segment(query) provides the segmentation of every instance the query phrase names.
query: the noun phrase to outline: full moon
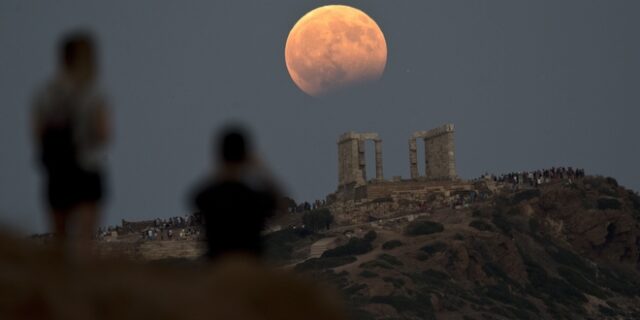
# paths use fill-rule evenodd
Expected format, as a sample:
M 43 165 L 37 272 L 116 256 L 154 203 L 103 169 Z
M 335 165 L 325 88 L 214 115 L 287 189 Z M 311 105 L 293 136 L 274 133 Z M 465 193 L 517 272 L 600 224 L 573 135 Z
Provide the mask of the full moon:
M 285 60 L 288 71 L 295 84 L 303 91 L 312 96 L 321 96 L 348 87 L 379 79 L 383 74 L 387 57 L 387 48 L 384 36 L 376 22 L 363 12 L 355 8 L 342 5 L 329 5 L 314 9 L 299 19 L 290 32 L 287 39 L 285 49 Z

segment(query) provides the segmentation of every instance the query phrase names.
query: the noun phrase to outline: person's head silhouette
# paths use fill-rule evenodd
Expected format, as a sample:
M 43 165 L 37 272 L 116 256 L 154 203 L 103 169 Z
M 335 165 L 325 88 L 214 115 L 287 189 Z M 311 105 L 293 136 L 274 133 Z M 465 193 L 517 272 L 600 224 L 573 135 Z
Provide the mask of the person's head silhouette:
M 85 84 L 90 83 L 95 79 L 97 71 L 96 46 L 93 36 L 87 32 L 75 32 L 67 35 L 61 40 L 59 51 L 59 62 L 63 72 L 66 75 L 78 84 Z
M 246 162 L 249 157 L 249 142 L 246 133 L 241 129 L 237 127 L 233 127 L 225 129 L 220 136 L 219 149 L 221 159 L 224 163 L 231 164 L 238 164 Z

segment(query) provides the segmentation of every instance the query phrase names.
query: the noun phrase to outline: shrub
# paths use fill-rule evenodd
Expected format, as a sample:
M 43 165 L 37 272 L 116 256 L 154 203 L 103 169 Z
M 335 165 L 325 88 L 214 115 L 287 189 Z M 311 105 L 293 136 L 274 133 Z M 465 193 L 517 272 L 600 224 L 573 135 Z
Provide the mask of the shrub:
M 303 262 L 296 265 L 295 268 L 296 271 L 319 270 L 329 268 L 333 268 L 355 262 L 357 259 L 352 256 L 344 256 L 340 257 L 327 257 L 315 258 L 309 259 Z
M 444 231 L 444 226 L 439 223 L 431 221 L 421 220 L 423 221 L 414 221 L 407 225 L 405 233 L 410 236 L 427 235 Z
M 586 210 L 595 209 L 596 207 L 593 200 L 586 198 L 584 198 L 581 200 L 582 208 Z
M 610 269 L 602 268 L 598 268 L 599 271 L 597 281 L 600 286 L 606 287 L 613 291 L 620 293 L 626 296 L 640 296 L 640 283 L 634 281 L 631 277 L 620 274 Z
M 372 260 L 363 263 L 358 267 L 365 269 L 379 268 L 386 269 L 394 269 L 391 265 L 384 261 L 380 260 Z
M 598 199 L 597 202 L 598 209 L 603 210 L 611 209 L 616 210 L 617 210 L 621 208 L 621 204 L 619 200 L 614 198 L 607 198 L 603 197 Z
M 527 290 L 537 297 L 543 297 L 546 303 L 557 303 L 581 309 L 583 304 L 587 302 L 587 298 L 578 290 L 561 279 L 556 278 L 549 275 L 546 270 L 528 258 L 523 257 L 525 261 L 526 268 L 530 285 Z
M 595 277 L 595 270 L 593 266 L 583 258 L 569 250 L 553 245 L 555 246 L 547 246 L 546 250 L 548 254 L 552 257 L 554 261 L 560 264 L 565 266 L 570 267 L 579 271 L 586 276 L 591 278 Z
M 493 229 L 493 227 L 488 223 L 482 220 L 474 220 L 469 223 L 469 226 L 480 231 L 492 231 Z
M 278 244 L 288 243 L 297 241 L 313 234 L 314 233 L 306 229 L 301 228 L 297 229 L 293 229 L 289 228 L 290 229 L 285 229 L 278 231 L 270 233 L 264 236 L 264 241 L 269 243 Z
M 395 248 L 403 245 L 403 243 L 401 241 L 397 240 L 391 240 L 386 242 L 382 245 L 382 249 L 387 250 L 391 250 Z
M 325 270 L 314 270 L 312 274 L 317 280 L 323 283 L 326 283 L 338 289 L 343 289 L 347 287 L 350 283 L 348 277 L 349 273 L 347 271 L 343 271 L 337 274 L 333 269 L 327 269 Z
M 609 196 L 617 196 L 617 189 L 618 185 L 617 181 L 613 178 L 592 177 L 585 180 L 585 184 L 589 185 L 595 190 L 601 194 Z
M 324 230 L 329 229 L 330 225 L 332 224 L 334 220 L 333 216 L 328 209 L 325 208 L 321 209 L 313 210 L 304 214 L 302 218 L 303 223 L 307 229 L 314 231 Z
M 447 274 L 443 272 L 432 269 L 428 269 L 428 270 L 423 271 L 421 275 L 428 281 L 431 283 L 446 282 L 450 281 L 451 277 Z
M 508 235 L 511 234 L 512 227 L 511 224 L 504 215 L 500 214 L 494 214 L 492 218 L 492 223 L 499 229 L 504 233 Z
M 600 305 L 599 306 L 599 312 L 603 315 L 608 318 L 612 318 L 618 315 L 618 312 L 610 308 Z
M 371 303 L 386 304 L 394 308 L 399 314 L 406 315 L 413 315 L 413 317 L 402 317 L 405 318 L 431 319 L 435 319 L 433 308 L 431 301 L 428 297 L 419 297 L 411 298 L 404 296 L 398 296 L 391 295 L 387 296 L 373 296 L 370 301 Z
M 537 218 L 533 217 L 532 216 L 529 220 L 529 230 L 530 232 L 535 234 L 541 231 L 542 229 L 542 224 Z
M 361 271 L 359 275 L 364 278 L 373 278 L 378 276 L 378 274 L 374 272 L 367 270 Z
M 425 261 L 429 259 L 430 257 L 430 255 L 423 253 L 419 253 L 414 257 L 419 261 Z
M 391 255 L 387 254 L 382 254 L 378 256 L 378 259 L 386 262 L 392 265 L 399 266 L 403 265 L 403 263 L 395 257 Z
M 292 258 L 293 250 L 293 245 L 286 243 L 283 244 L 266 246 L 268 247 L 265 250 L 265 255 L 268 259 L 276 261 L 286 261 Z
M 403 279 L 399 278 L 387 277 L 383 277 L 383 281 L 390 283 L 396 288 L 402 288 L 404 284 L 405 283 Z
M 518 309 L 525 309 L 535 314 L 539 314 L 539 309 L 533 304 L 526 299 L 512 294 L 508 287 L 502 283 L 501 285 L 489 286 L 481 289 L 481 293 L 492 299 L 515 307 Z
M 557 202 L 552 197 L 548 196 L 542 196 L 539 201 L 539 207 L 545 212 L 550 212 L 555 210 L 559 207 L 558 206 Z M 583 199 L 583 204 L 587 201 Z M 587 209 L 589 208 L 584 208 Z
M 365 234 L 364 239 L 365 240 L 371 242 L 373 242 L 377 237 L 377 233 L 373 230 L 371 230 Z
M 358 255 L 366 253 L 373 249 L 371 242 L 364 239 L 356 238 L 352 238 L 345 244 L 337 247 L 326 251 L 322 254 L 322 257 L 334 257 L 345 256 Z
M 512 202 L 513 204 L 517 204 L 523 201 L 532 199 L 540 196 L 540 190 L 538 189 L 529 189 L 531 190 L 526 190 L 516 193 L 513 197 Z
M 490 263 L 485 263 L 482 268 L 483 270 L 487 276 L 496 278 L 501 280 L 510 284 L 516 284 L 516 282 L 511 279 L 502 268 L 499 267 L 499 266 L 489 262 Z
M 559 267 L 558 270 L 559 274 L 568 282 L 575 287 L 583 292 L 601 299 L 606 299 L 608 295 L 607 295 L 605 291 L 588 280 L 579 273 L 572 269 L 563 267 Z
M 424 252 L 430 256 L 436 253 L 444 251 L 447 249 L 447 245 L 444 243 L 439 241 L 428 245 L 423 246 L 420 250 Z
M 264 236 L 263 240 L 266 245 L 266 254 L 270 259 L 281 260 L 285 260 L 290 259 L 293 249 L 293 244 L 291 244 L 314 234 L 307 229 L 287 229 L 271 233 Z
M 342 289 L 342 291 L 347 297 L 352 296 L 357 294 L 362 290 L 368 288 L 368 285 L 364 284 L 360 283 L 362 284 L 354 284 L 348 287 Z

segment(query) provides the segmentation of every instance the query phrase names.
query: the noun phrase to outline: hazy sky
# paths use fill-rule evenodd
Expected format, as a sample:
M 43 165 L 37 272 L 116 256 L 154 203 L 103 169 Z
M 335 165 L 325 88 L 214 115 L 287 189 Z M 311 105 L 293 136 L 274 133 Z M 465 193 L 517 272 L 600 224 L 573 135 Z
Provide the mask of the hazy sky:
M 336 189 L 337 175 L 336 139 L 343 131 L 377 131 L 383 139 L 385 177 L 408 176 L 408 137 L 413 131 L 429 129 L 447 122 L 456 123 L 457 171 L 462 178 L 473 178 L 485 172 L 501 172 L 571 165 L 585 168 L 588 173 L 613 176 L 625 186 L 640 190 L 640 37 L 640 1 L 475 1 L 344 1 L 368 13 L 382 28 L 388 45 L 388 62 L 382 80 L 365 88 L 322 99 L 312 98 L 300 91 L 289 78 L 284 61 L 284 45 L 290 29 L 303 14 L 328 1 L 48 1 L 2 0 L 0 8 L 0 223 L 29 232 L 45 230 L 46 220 L 40 198 L 41 189 L 28 129 L 29 109 L 34 90 L 53 75 L 55 68 L 55 46 L 60 34 L 78 27 L 92 28 L 99 37 L 101 47 L 102 83 L 113 109 L 115 136 L 109 163 L 111 190 L 104 223 L 115 224 L 123 220 L 181 215 L 187 213 L 186 195 L 192 184 L 208 169 L 210 137 L 216 128 L 230 120 L 239 120 L 251 127 L 263 156 L 286 188 L 298 200 L 319 199 Z

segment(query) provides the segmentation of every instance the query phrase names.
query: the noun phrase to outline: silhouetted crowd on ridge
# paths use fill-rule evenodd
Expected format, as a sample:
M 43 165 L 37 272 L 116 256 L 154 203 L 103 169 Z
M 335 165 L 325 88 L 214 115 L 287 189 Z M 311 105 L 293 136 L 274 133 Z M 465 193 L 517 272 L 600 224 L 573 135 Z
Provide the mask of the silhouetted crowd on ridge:
M 530 171 L 515 172 L 499 175 L 500 176 L 486 174 L 481 178 L 485 179 L 489 179 L 495 182 L 504 183 L 508 183 L 514 185 L 523 185 L 536 186 L 553 181 L 564 180 L 573 180 L 582 178 L 586 175 L 584 169 L 568 167 L 553 167 L 549 169 Z
M 319 209 L 323 208 L 327 206 L 326 200 L 316 200 L 312 202 L 305 201 L 298 204 L 297 205 L 294 201 L 288 206 L 287 211 L 290 213 L 301 213 Z

